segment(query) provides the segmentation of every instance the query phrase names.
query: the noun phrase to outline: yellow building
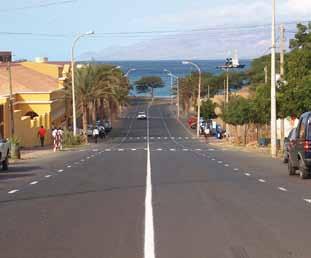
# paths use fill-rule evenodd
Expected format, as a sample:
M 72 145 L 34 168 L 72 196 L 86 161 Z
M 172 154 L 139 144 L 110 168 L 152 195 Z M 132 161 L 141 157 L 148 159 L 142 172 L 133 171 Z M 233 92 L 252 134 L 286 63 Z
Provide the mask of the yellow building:
M 37 133 L 40 126 L 43 125 L 48 131 L 53 126 L 63 126 L 69 115 L 65 99 L 64 82 L 67 78 L 70 68 L 69 64 L 63 63 L 52 63 L 44 62 L 40 63 L 34 62 L 23 62 L 19 63 L 11 63 L 11 71 L 14 113 L 14 120 L 15 136 L 21 140 L 22 146 L 29 147 L 38 145 L 38 138 Z M 11 136 L 10 108 L 9 101 L 10 85 L 8 64 L 4 63 L 0 65 L 0 133 L 2 137 L 7 138 Z M 49 132 L 47 141 L 50 141 Z

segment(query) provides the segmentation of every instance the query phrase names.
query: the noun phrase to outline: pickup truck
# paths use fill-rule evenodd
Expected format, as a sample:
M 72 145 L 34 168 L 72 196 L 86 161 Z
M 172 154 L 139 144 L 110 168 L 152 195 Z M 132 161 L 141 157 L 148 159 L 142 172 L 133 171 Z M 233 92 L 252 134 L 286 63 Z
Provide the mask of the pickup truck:
M 8 170 L 9 163 L 10 145 L 8 141 L 0 137 L 0 163 L 2 164 L 2 168 L 4 171 Z

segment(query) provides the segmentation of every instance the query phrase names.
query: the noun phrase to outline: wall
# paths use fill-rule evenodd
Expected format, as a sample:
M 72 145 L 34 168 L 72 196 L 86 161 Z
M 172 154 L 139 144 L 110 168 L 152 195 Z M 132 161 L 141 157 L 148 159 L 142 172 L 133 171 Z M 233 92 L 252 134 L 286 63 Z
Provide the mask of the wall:
M 49 128 L 50 119 L 48 114 L 42 115 L 31 120 L 31 118 L 27 116 L 23 116 L 23 114 L 21 110 L 15 110 L 14 112 L 15 132 L 15 136 L 20 139 L 22 148 L 23 147 L 28 147 L 39 146 L 40 144 L 38 136 L 38 130 L 42 124 L 45 128 Z M 47 144 L 51 144 L 52 143 L 50 130 L 48 129 L 45 143 Z
M 27 62 L 23 62 L 22 65 L 26 67 L 41 73 L 58 79 L 58 78 L 62 77 L 62 72 L 63 68 L 61 66 L 52 64 L 43 63 Z

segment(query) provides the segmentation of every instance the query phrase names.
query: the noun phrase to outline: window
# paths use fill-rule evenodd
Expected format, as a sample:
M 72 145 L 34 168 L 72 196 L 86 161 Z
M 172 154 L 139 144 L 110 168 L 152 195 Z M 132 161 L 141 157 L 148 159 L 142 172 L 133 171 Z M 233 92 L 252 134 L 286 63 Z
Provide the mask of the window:
M 305 137 L 305 133 L 306 123 L 307 117 L 304 117 L 301 121 L 299 128 L 299 135 L 298 135 L 300 139 L 304 139 Z

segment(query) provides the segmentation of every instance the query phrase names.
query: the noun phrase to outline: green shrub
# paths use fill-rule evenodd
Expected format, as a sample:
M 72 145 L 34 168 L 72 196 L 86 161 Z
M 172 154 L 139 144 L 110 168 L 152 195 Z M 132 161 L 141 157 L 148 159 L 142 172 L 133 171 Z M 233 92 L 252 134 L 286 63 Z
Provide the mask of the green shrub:
M 83 140 L 81 136 L 80 135 L 74 136 L 72 132 L 67 130 L 64 130 L 63 139 L 63 145 L 66 146 L 72 146 L 81 145 L 83 142 Z

